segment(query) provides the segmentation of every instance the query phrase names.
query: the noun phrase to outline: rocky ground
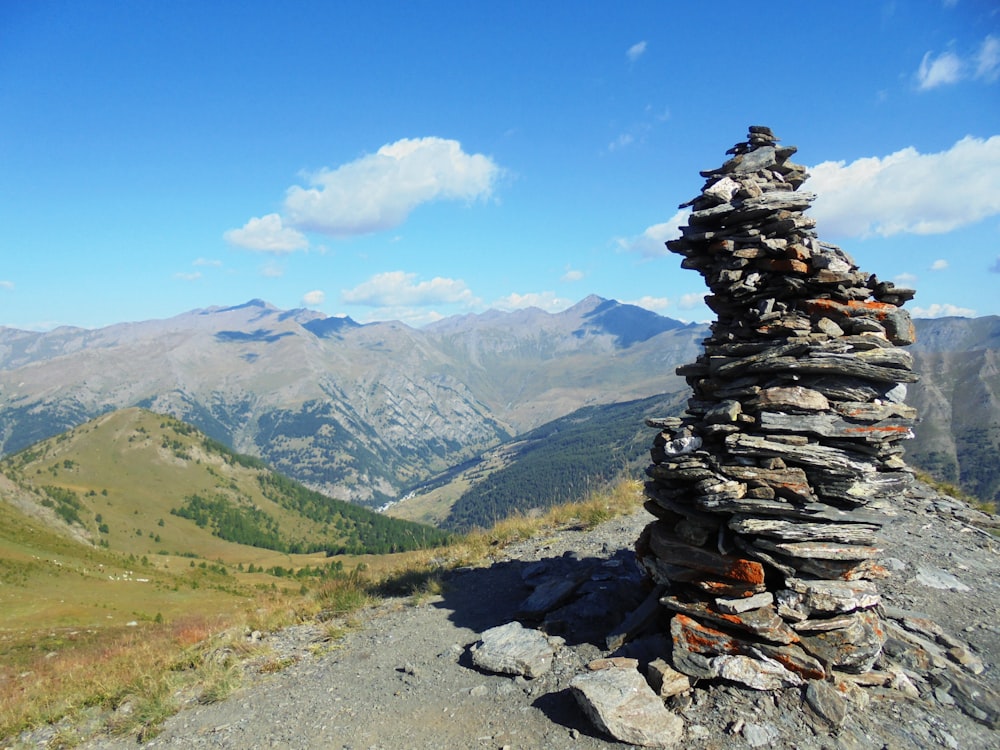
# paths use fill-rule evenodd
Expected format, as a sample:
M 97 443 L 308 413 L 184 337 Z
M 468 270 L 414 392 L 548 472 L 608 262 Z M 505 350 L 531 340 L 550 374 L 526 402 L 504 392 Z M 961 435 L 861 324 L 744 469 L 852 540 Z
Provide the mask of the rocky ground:
M 551 748 L 555 750 L 627 747 L 597 729 L 581 709 L 569 684 L 595 660 L 610 655 L 604 638 L 644 596 L 631 547 L 650 516 L 642 510 L 589 531 L 567 529 L 505 549 L 491 565 L 449 573 L 443 594 L 423 601 L 390 600 L 363 614 L 364 625 L 334 643 L 326 641 L 329 624 L 304 625 L 265 637 L 275 655 L 291 663 L 284 671 L 262 674 L 251 669 L 242 687 L 225 701 L 210 705 L 192 704 L 167 721 L 161 733 L 143 745 L 150 748 Z M 1000 748 L 996 727 L 1000 628 L 997 617 L 1000 588 L 1000 545 L 982 528 L 990 519 L 919 484 L 915 492 L 899 501 L 886 532 L 884 561 L 894 577 L 879 584 L 891 625 L 922 616 L 943 627 L 944 634 L 922 633 L 928 650 L 915 659 L 900 640 L 891 638 L 876 669 L 896 676 L 892 686 L 842 687 L 831 705 L 803 687 L 763 692 L 723 683 L 701 684 L 666 701 L 684 725 L 679 748 L 763 747 L 814 750 L 840 748 Z M 520 619 L 532 635 L 544 627 L 549 656 L 519 669 L 529 675 L 496 674 L 482 667 L 482 633 Z M 654 635 L 625 646 L 620 653 L 637 659 L 641 668 L 665 645 Z M 568 605 L 533 607 L 541 591 L 555 597 L 558 580 L 570 581 L 575 597 Z M 89 750 L 136 748 L 136 738 L 98 737 L 82 745 Z M 43 747 L 48 738 L 36 732 L 22 747 Z M 968 663 L 966 669 L 957 668 L 953 656 Z

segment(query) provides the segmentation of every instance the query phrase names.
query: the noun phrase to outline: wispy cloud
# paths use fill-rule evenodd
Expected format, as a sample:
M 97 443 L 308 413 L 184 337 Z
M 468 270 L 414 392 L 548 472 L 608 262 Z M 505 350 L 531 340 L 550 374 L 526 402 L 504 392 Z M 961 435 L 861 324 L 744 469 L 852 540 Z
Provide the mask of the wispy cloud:
M 14 282 L 7 280 L 0 280 L 0 289 L 5 289 L 12 290 L 15 286 Z
M 536 307 L 548 312 L 559 312 L 573 305 L 571 301 L 560 297 L 550 290 L 537 293 L 528 293 L 524 294 L 512 293 L 495 301 L 491 307 L 503 310 L 511 310 Z
M 976 66 L 975 77 L 988 82 L 996 81 L 1000 75 L 1000 37 L 989 36 L 983 42 L 975 58 Z
M 302 298 L 301 304 L 305 307 L 315 307 L 323 305 L 325 301 L 325 292 L 318 290 L 314 290 L 305 293 Z
M 260 268 L 260 275 L 266 278 L 280 278 L 284 276 L 285 270 L 282 266 L 274 263 L 269 263 Z
M 935 303 L 925 307 L 915 307 L 910 310 L 911 314 L 915 317 L 922 318 L 931 318 L 950 317 L 954 316 L 961 317 L 975 317 L 975 310 L 954 305 L 947 303 L 939 304 Z
M 613 151 L 630 146 L 635 140 L 635 136 L 631 133 L 623 133 L 608 144 L 608 150 Z
M 417 281 L 417 274 L 400 271 L 379 273 L 352 289 L 342 291 L 341 296 L 344 303 L 380 307 L 430 306 L 441 304 L 461 304 L 471 307 L 479 302 L 468 288 L 464 281 L 440 277 L 436 277 L 428 281 Z
M 201 272 L 178 272 L 173 275 L 174 279 L 178 280 L 191 282 L 196 281 L 202 278 Z
M 945 52 L 935 56 L 931 52 L 927 52 L 922 59 L 917 72 L 918 88 L 926 90 L 958 82 L 962 78 L 963 64 L 957 55 L 951 52 Z
M 916 72 L 917 88 L 924 91 L 943 86 L 955 84 L 963 80 L 969 79 L 992 83 L 1000 77 L 1000 37 L 990 35 L 985 37 L 976 50 L 966 55 L 950 50 L 936 54 L 930 51 L 925 53 Z
M 304 234 L 292 228 L 284 226 L 282 218 L 278 213 L 272 213 L 259 218 L 251 218 L 242 228 L 229 230 L 224 233 L 224 239 L 230 244 L 250 250 L 282 254 L 304 249 L 309 245 L 308 241 Z
M 618 252 L 635 253 L 645 258 L 661 257 L 669 253 L 665 245 L 666 241 L 680 237 L 680 227 L 685 224 L 690 213 L 689 209 L 681 209 L 665 222 L 648 227 L 639 236 L 615 238 L 613 241 Z
M 945 259 L 935 259 L 932 263 L 929 270 L 936 271 L 941 271 L 946 270 L 949 266 L 949 262 Z
M 631 45 L 626 52 L 626 56 L 630 62 L 634 62 L 640 58 L 645 52 L 647 48 L 647 42 L 644 40 Z
M 807 186 L 818 195 L 811 212 L 818 221 L 820 233 L 843 237 L 891 236 L 899 233 L 928 234 L 946 233 L 1000 213 L 1000 134 L 985 140 L 968 136 L 946 151 L 923 155 L 911 146 L 884 157 L 865 157 L 850 163 L 829 161 L 810 168 L 811 178 Z
M 585 276 L 583 271 L 575 269 L 567 268 L 566 272 L 562 275 L 561 280 L 567 282 L 574 282 L 582 280 Z
M 208 259 L 204 258 L 198 258 L 191 264 L 195 266 L 206 267 L 220 267 L 223 265 L 221 260 Z

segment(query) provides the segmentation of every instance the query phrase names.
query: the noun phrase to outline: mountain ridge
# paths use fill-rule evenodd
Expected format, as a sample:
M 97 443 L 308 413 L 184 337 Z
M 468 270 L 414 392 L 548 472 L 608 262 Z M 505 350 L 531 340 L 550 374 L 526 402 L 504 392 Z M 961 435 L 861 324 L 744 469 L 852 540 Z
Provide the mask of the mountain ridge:
M 504 442 L 583 407 L 679 393 L 688 387 L 673 371 L 696 357 L 709 327 L 677 321 L 635 306 L 591 295 L 558 314 L 534 308 L 453 316 L 417 329 L 396 320 L 364 324 L 306 309 L 282 310 L 259 298 L 239 305 L 195 309 L 166 319 L 117 324 L 96 330 L 64 328 L 41 334 L 0 327 L 0 452 L 8 454 L 112 410 L 138 405 L 188 421 L 237 451 L 263 458 L 276 468 L 329 495 L 376 507 L 399 498 L 412 486 Z M 1000 383 L 997 379 L 1000 318 L 917 320 L 918 340 L 912 349 L 922 380 L 909 390 L 924 419 L 908 451 L 918 465 L 991 501 L 1000 495 L 1000 476 L 982 459 L 1000 447 Z
M 646 327 L 642 340 L 622 341 L 620 317 L 648 315 L 629 306 L 592 296 L 562 314 L 525 309 L 417 330 L 397 321 L 363 324 L 306 310 L 282 311 L 259 299 L 235 306 L 198 309 L 163 320 L 119 324 L 94 331 L 74 329 L 39 335 L 0 328 L 0 451 L 11 453 L 109 410 L 140 406 L 188 421 L 240 452 L 265 457 L 274 467 L 330 495 L 374 506 L 396 497 L 406 487 L 510 437 L 587 404 L 649 396 L 664 388 L 662 373 L 696 350 L 697 328 L 679 327 L 672 321 Z M 664 352 L 677 352 L 670 363 L 663 368 Z M 665 346 L 656 346 L 657 336 L 672 340 Z

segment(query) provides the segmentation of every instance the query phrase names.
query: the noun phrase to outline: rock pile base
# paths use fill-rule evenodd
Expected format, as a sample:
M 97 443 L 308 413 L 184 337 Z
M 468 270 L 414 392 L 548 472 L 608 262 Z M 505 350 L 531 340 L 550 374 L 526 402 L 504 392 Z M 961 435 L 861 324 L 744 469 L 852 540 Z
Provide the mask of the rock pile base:
M 808 177 L 804 168 L 788 160 L 796 149 L 782 146 L 767 127 L 754 126 L 721 168 L 701 173 L 707 179 L 700 195 L 688 203 L 692 211 L 680 238 L 666 244 L 683 258 L 682 267 L 700 271 L 712 293 L 705 300 L 718 316 L 696 362 L 677 368 L 693 390 L 684 418 L 648 420 L 657 431 L 647 472 L 646 507 L 657 519 L 644 530 L 636 544 L 637 560 L 663 590 L 658 602 L 669 611 L 673 668 L 693 678 L 722 678 L 756 689 L 775 689 L 830 677 L 834 670 L 862 674 L 872 667 L 887 638 L 876 580 L 888 574 L 877 562 L 879 533 L 893 498 L 907 489 L 913 479 L 902 458 L 901 440 L 911 437 L 916 412 L 904 403 L 906 384 L 916 381 L 910 355 L 901 348 L 914 340 L 913 322 L 900 306 L 915 293 L 863 273 L 843 250 L 817 239 L 813 221 L 803 213 L 815 196 L 798 189 Z

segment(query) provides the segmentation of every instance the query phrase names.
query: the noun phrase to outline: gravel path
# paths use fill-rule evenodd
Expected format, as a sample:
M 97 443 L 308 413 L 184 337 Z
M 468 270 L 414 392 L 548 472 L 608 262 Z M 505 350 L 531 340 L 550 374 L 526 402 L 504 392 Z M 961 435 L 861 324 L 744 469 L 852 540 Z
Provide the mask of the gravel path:
M 337 748 L 392 750 L 399 748 L 550 748 L 554 750 L 627 747 L 600 735 L 584 718 L 568 690 L 569 681 L 592 659 L 605 655 L 596 644 L 565 639 L 550 672 L 533 680 L 483 673 L 472 666 L 468 649 L 485 629 L 512 621 L 519 605 L 531 591 L 523 579 L 535 560 L 577 564 L 624 560 L 649 516 L 641 511 L 586 532 L 567 530 L 511 547 L 490 567 L 456 571 L 447 578 L 444 595 L 418 602 L 388 601 L 363 614 L 364 625 L 334 644 L 321 644 L 325 630 L 321 625 L 301 626 L 267 637 L 276 654 L 299 659 L 280 673 L 249 675 L 242 689 L 215 705 L 192 705 L 167 721 L 161 733 L 143 746 L 151 748 Z M 1000 735 L 949 704 L 945 692 L 909 699 L 896 690 L 869 687 L 859 691 L 842 726 L 835 730 L 804 706 L 801 690 L 761 693 L 724 685 L 702 686 L 672 703 L 687 725 L 683 748 L 759 747 L 804 749 L 941 747 L 974 749 L 1000 747 Z M 996 690 L 1000 648 L 997 613 L 1000 598 L 1000 558 L 993 538 L 969 524 L 982 518 L 962 504 L 924 490 L 900 504 L 887 531 L 886 556 L 895 578 L 879 583 L 887 605 L 921 611 L 967 642 L 987 665 L 982 679 Z M 135 738 L 99 738 L 81 745 L 88 750 L 134 750 Z

